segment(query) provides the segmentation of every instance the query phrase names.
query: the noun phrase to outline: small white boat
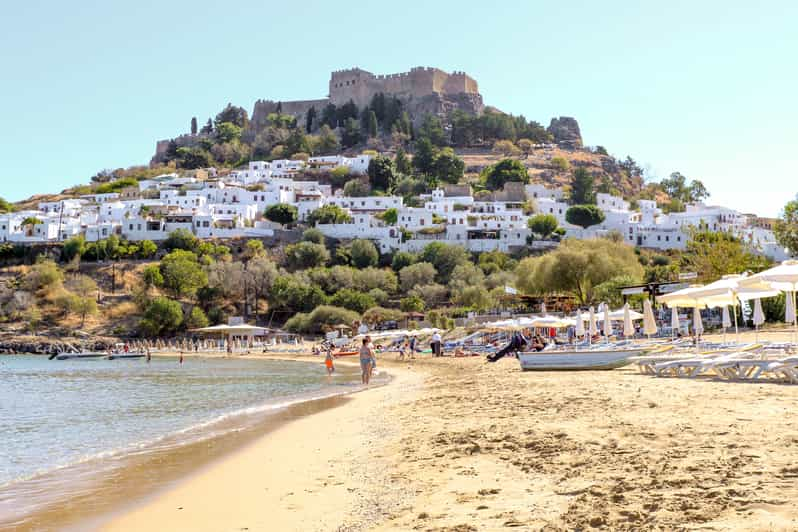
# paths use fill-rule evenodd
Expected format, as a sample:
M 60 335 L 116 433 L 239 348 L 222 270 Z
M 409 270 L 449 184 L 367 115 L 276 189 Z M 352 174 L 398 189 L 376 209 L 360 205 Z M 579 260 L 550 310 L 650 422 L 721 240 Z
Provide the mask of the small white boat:
M 108 356 L 106 352 L 77 352 L 75 353 L 64 353 L 58 354 L 55 358 L 58 360 L 79 359 L 100 358 Z
M 526 352 L 518 352 L 518 359 L 522 370 L 529 371 L 584 370 L 609 370 L 625 366 L 629 363 L 629 358 L 643 354 L 646 349 L 634 348 L 609 348 L 600 348 L 579 350 L 569 349 L 556 349 Z

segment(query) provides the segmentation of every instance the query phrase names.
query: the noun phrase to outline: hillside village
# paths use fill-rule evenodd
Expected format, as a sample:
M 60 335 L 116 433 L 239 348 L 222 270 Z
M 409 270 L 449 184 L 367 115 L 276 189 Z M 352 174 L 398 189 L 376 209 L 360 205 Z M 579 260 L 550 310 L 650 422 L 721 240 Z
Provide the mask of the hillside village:
M 351 176 L 365 176 L 373 156 L 366 154 L 354 157 L 326 156 L 297 160 L 251 161 L 246 169 L 233 171 L 225 176 L 214 176 L 214 169 L 196 172 L 194 177 L 167 174 L 139 181 L 137 185 L 117 192 L 90 194 L 75 198 L 39 202 L 37 208 L 0 215 L 0 241 L 21 244 L 59 243 L 80 235 L 89 243 L 116 235 L 128 241 L 162 241 L 177 229 L 186 229 L 202 239 L 272 238 L 276 231 L 286 231 L 284 225 L 264 218 L 264 212 L 270 207 L 283 204 L 296 207 L 298 223 L 307 222 L 309 215 L 327 205 L 339 206 L 348 216 L 343 222 L 315 224 L 325 236 L 340 239 L 366 239 L 374 241 L 381 252 L 418 251 L 431 241 L 460 245 L 473 252 L 490 251 L 514 252 L 522 248 L 546 249 L 556 245 L 560 237 L 586 239 L 617 232 L 632 246 L 662 250 L 685 249 L 689 227 L 705 227 L 713 231 L 729 232 L 750 244 L 754 250 L 777 261 L 786 258 L 769 227 L 758 218 L 729 208 L 698 203 L 686 205 L 686 211 L 664 214 L 654 200 L 638 200 L 636 210 L 623 197 L 597 192 L 596 205 L 604 214 L 604 222 L 584 228 L 566 222 L 569 203 L 564 188 L 536 184 L 506 183 L 502 190 L 475 197 L 469 185 L 447 185 L 419 195 L 419 206 L 407 206 L 400 195 L 346 196 L 341 188 L 319 182 L 293 179 L 297 173 L 310 169 L 346 169 Z M 539 213 L 554 215 L 562 232 L 558 235 L 534 235 L 527 222 Z

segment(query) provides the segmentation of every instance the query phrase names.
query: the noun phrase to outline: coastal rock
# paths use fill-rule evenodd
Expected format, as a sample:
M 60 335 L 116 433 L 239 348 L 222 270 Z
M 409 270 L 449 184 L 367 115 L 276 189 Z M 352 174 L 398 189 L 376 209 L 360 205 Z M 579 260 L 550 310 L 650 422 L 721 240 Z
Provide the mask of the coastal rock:
M 555 142 L 559 145 L 570 148 L 581 148 L 583 145 L 580 129 L 576 119 L 572 117 L 561 117 L 557 118 L 552 118 L 547 131 L 553 135 Z

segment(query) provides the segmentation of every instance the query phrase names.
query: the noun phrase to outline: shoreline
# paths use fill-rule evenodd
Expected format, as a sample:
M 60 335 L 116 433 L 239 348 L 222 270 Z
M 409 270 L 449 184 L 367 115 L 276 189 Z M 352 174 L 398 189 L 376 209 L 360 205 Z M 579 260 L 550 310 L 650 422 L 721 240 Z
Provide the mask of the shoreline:
M 71 477 L 70 487 L 65 496 L 37 502 L 41 507 L 18 517 L 9 516 L 5 523 L 17 530 L 82 530 L 93 528 L 126 510 L 139 505 L 212 464 L 234 453 L 292 421 L 344 405 L 360 391 L 360 385 L 347 385 L 339 388 L 329 383 L 323 388 L 310 394 L 274 398 L 275 409 L 268 408 L 271 401 L 259 406 L 264 408 L 254 413 L 240 413 L 217 428 L 213 428 L 207 437 L 167 447 L 150 447 L 141 452 L 123 453 L 110 459 L 108 463 L 88 461 L 84 464 L 78 462 L 66 473 L 49 472 L 26 481 L 20 487 L 25 490 L 39 490 L 43 496 L 46 492 L 44 485 L 51 479 L 59 482 Z M 313 363 L 309 357 L 274 357 L 248 356 L 252 359 Z M 390 384 L 390 375 L 386 375 L 374 383 L 374 388 Z M 177 358 L 178 353 L 160 353 L 159 356 Z M 202 355 L 194 358 L 208 358 Z
M 377 505 L 357 503 L 358 498 L 365 498 L 373 503 L 384 483 L 386 462 L 381 443 L 398 436 L 384 431 L 386 421 L 378 405 L 413 397 L 412 391 L 420 386 L 424 377 L 387 360 L 389 382 L 347 394 L 345 402 L 283 423 L 238 449 L 207 464 L 151 497 L 122 509 L 100 524 L 98 529 L 113 531 L 156 529 L 175 530 L 328 530 L 331 523 L 346 523 L 346 530 L 357 530 L 380 518 Z M 307 361 L 312 355 L 286 356 L 275 355 L 282 360 Z M 312 505 L 301 502 L 312 497 Z M 353 488 L 352 479 L 359 479 Z M 347 361 L 345 365 L 357 365 Z

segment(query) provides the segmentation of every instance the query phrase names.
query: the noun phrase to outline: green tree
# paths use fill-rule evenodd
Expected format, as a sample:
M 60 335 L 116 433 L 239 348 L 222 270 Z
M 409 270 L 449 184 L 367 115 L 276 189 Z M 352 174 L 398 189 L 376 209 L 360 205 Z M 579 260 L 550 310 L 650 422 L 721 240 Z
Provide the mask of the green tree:
M 337 205 L 327 204 L 311 212 L 307 216 L 307 221 L 309 225 L 314 226 L 318 224 L 336 224 L 347 223 L 351 221 L 351 216 L 343 209 Z
M 686 248 L 682 254 L 680 267 L 682 272 L 697 272 L 699 282 L 711 282 L 727 274 L 742 273 L 748 271 L 757 272 L 767 268 L 770 264 L 769 260 L 763 257 L 754 255 L 741 240 L 729 233 L 711 231 L 693 228 L 690 233 Z
M 779 244 L 786 248 L 792 255 L 798 255 L 798 199 L 786 203 L 783 209 L 779 219 L 775 224 L 773 228 L 775 236 Z
M 325 124 L 319 129 L 316 150 L 319 154 L 325 155 L 337 152 L 340 148 L 340 144 L 338 138 L 329 125 Z
M 401 287 L 403 291 L 408 292 L 415 287 L 432 284 L 434 281 L 437 273 L 434 265 L 428 262 L 419 262 L 403 267 L 399 272 L 399 276 L 401 283 Z
M 339 307 L 324 305 L 313 308 L 312 312 L 306 314 L 302 313 L 295 315 L 286 322 L 285 327 L 288 331 L 300 333 L 319 334 L 330 331 L 337 325 L 350 325 L 360 317 L 359 313 Z
M 3 198 L 0 198 L 0 213 L 6 213 L 13 212 L 15 209 L 14 205 L 9 202 Z
M 324 245 L 325 243 L 325 238 L 323 233 L 319 230 L 315 228 L 310 228 L 305 230 L 302 234 L 302 240 L 310 242 L 317 244 Z
M 313 130 L 314 126 L 317 112 L 316 111 L 315 106 L 311 106 L 306 113 L 306 117 L 305 124 L 306 131 L 309 135 Z
M 528 219 L 528 226 L 533 233 L 538 235 L 542 238 L 547 238 L 554 233 L 558 226 L 557 218 L 551 214 L 538 214 Z
M 269 292 L 269 302 L 274 308 L 291 312 L 308 312 L 316 307 L 327 303 L 327 298 L 323 291 L 317 286 L 309 284 L 301 279 L 291 275 L 283 275 L 276 278 L 273 283 Z
M 361 178 L 358 177 L 345 183 L 343 191 L 344 195 L 348 197 L 368 197 L 371 193 L 371 187 L 369 183 Z
M 151 264 L 146 266 L 142 272 L 142 280 L 144 283 L 145 287 L 150 287 L 152 286 L 159 287 L 163 286 L 164 279 L 161 273 L 159 265 L 155 264 Z
M 465 166 L 464 161 L 455 155 L 454 150 L 450 148 L 443 148 L 435 158 L 434 165 L 434 173 L 436 177 L 445 182 L 450 183 L 458 183 L 463 177 Z
M 397 251 L 393 256 L 391 266 L 394 271 L 398 273 L 402 269 L 415 263 L 416 261 L 416 256 L 411 253 L 403 251 Z M 433 277 L 434 279 L 434 272 Z
M 492 307 L 495 303 L 495 302 L 490 293 L 482 286 L 470 286 L 465 288 L 457 294 L 455 301 L 461 306 L 473 308 L 474 310 L 481 311 Z
M 242 128 L 230 122 L 223 122 L 218 124 L 216 130 L 217 143 L 232 143 L 240 140 L 242 132 Z
M 322 266 L 330 260 L 330 254 L 324 245 L 305 241 L 290 245 L 285 247 L 285 260 L 287 267 L 293 270 L 307 269 Z
M 413 170 L 413 167 L 410 159 L 405 151 L 402 147 L 399 147 L 396 152 L 396 155 L 394 161 L 394 165 L 396 169 L 399 174 L 408 175 L 412 174 Z
M 209 323 L 209 319 L 200 307 L 195 306 L 191 310 L 188 315 L 184 321 L 186 329 L 195 329 L 200 328 L 207 327 Z
M 360 313 L 362 313 L 376 305 L 376 301 L 371 295 L 352 289 L 342 289 L 335 293 L 330 299 L 330 304 L 336 306 L 345 308 Z
M 572 175 L 571 186 L 571 203 L 576 205 L 595 204 L 594 177 L 586 168 L 580 167 L 575 169 Z
M 398 212 L 396 208 L 390 208 L 383 211 L 384 212 L 377 216 L 382 220 L 389 225 L 395 225 L 398 220 Z
M 148 336 L 157 336 L 177 330 L 182 322 L 183 316 L 181 305 L 177 302 L 164 297 L 155 297 L 147 306 L 139 325 L 140 329 Z
M 458 265 L 469 262 L 469 257 L 468 253 L 462 246 L 450 245 L 439 242 L 432 242 L 425 247 L 420 254 L 419 261 L 433 264 L 437 273 L 436 281 L 442 284 L 448 284 L 452 273 Z
M 586 304 L 594 300 L 594 291 L 595 287 L 615 277 L 627 275 L 636 280 L 642 279 L 643 270 L 631 246 L 606 239 L 579 240 L 567 239 L 555 250 L 542 256 L 525 258 L 521 261 L 516 269 L 516 287 L 524 293 L 538 295 L 557 293 L 572 294 L 580 304 Z
M 200 265 L 195 253 L 188 251 L 176 249 L 164 257 L 160 264 L 160 271 L 163 278 L 163 288 L 175 298 L 191 297 L 195 295 L 198 289 L 206 285 L 208 281 L 207 275 Z
M 82 256 L 86 249 L 86 245 L 85 238 L 81 235 L 72 237 L 64 242 L 61 253 L 61 260 L 65 262 L 70 262 L 76 257 Z
M 344 123 L 341 145 L 345 148 L 350 148 L 358 144 L 361 140 L 361 130 L 358 121 L 353 118 L 348 118 Z
M 270 205 L 264 212 L 264 216 L 270 221 L 284 225 L 289 225 L 294 223 L 297 219 L 297 209 L 295 206 L 288 204 L 281 203 L 279 204 Z
M 400 309 L 404 312 L 423 312 L 425 305 L 424 300 L 420 297 L 416 295 L 412 295 L 407 297 L 400 300 Z
M 394 185 L 395 175 L 393 161 L 388 157 L 378 155 L 369 161 L 367 172 L 372 187 L 377 190 L 387 191 Z
M 350 252 L 352 264 L 355 267 L 360 269 L 372 266 L 376 266 L 379 260 L 379 254 L 374 243 L 369 240 L 361 239 L 355 239 L 350 246 Z
M 178 165 L 182 168 L 189 169 L 193 169 L 206 168 L 212 165 L 212 159 L 210 154 L 208 151 L 201 148 L 197 148 L 179 147 L 176 152 Z
M 164 248 L 171 251 L 179 249 L 180 250 L 192 251 L 196 250 L 200 240 L 192 233 L 186 229 L 181 228 L 172 231 L 164 241 Z
M 368 122 L 367 127 L 368 134 L 370 138 L 376 138 L 378 131 L 378 122 L 377 117 L 374 111 L 369 111 L 367 119 Z
M 436 116 L 429 114 L 425 115 L 421 126 L 418 132 L 418 138 L 428 139 L 433 145 L 440 147 L 446 145 L 446 136 L 440 119 Z
M 486 167 L 482 174 L 486 187 L 490 190 L 501 190 L 506 182 L 516 182 L 529 183 L 529 177 L 526 168 L 520 161 L 513 159 L 503 159 L 497 163 Z
M 430 139 L 423 137 L 417 140 L 415 144 L 415 152 L 412 160 L 412 164 L 421 175 L 431 175 L 434 171 L 434 165 L 437 152 Z
M 566 210 L 566 221 L 571 224 L 580 226 L 584 228 L 601 223 L 605 218 L 604 212 L 595 205 L 575 205 Z
M 240 128 L 245 129 L 249 122 L 247 111 L 243 108 L 229 104 L 218 114 L 217 114 L 214 121 L 216 128 L 218 128 L 220 124 L 227 122 L 235 125 Z

